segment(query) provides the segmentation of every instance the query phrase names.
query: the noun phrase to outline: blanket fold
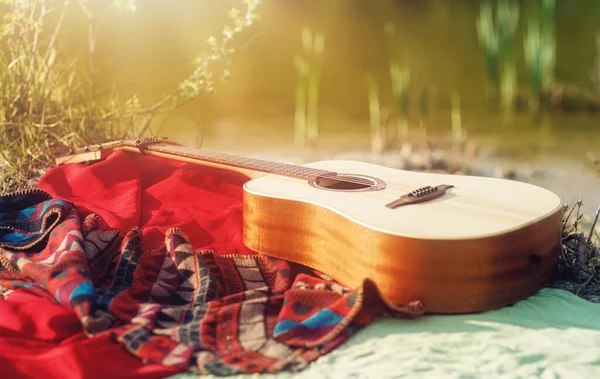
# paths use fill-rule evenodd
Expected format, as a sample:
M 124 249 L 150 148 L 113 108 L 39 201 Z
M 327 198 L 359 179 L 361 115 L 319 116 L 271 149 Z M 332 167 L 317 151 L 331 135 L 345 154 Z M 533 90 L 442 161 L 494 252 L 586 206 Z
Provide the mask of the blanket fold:
M 372 282 L 367 281 L 359 288 L 347 288 L 317 272 L 280 260 L 257 255 L 243 245 L 241 229 L 242 184 L 247 178 L 232 172 L 117 151 L 104 161 L 89 166 L 79 165 L 61 166 L 50 171 L 40 182 L 40 191 L 0 199 L 0 251 L 3 267 L 0 271 L 0 287 L 27 290 L 70 308 L 91 340 L 116 341 L 130 354 L 146 364 L 220 375 L 275 372 L 283 370 L 297 371 L 338 346 L 378 316 L 417 317 L 424 311 L 419 301 L 398 307 L 384 303 Z
M 40 295 L 52 298 L 58 302 L 71 308 L 84 323 L 84 329 L 94 311 L 94 286 L 91 280 L 79 225 L 79 219 L 75 207 L 66 201 L 54 199 L 44 191 L 35 190 L 18 194 L 0 197 L 0 262 L 2 266 L 0 273 L 0 286 L 5 289 L 4 294 L 20 287 Z

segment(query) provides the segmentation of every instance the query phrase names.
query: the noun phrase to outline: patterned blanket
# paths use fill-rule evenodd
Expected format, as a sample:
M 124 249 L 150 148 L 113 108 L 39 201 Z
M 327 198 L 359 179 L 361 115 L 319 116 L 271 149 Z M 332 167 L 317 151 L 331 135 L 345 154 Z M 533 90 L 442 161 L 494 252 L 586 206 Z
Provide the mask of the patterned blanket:
M 162 241 L 143 227 L 133 227 L 126 231 L 111 229 L 88 203 L 65 200 L 44 191 L 38 190 L 0 198 L 0 286 L 9 291 L 19 288 L 50 298 L 75 312 L 90 339 L 108 335 L 144 362 L 219 375 L 300 370 L 320 356 L 329 352 L 379 316 L 414 317 L 424 313 L 419 302 L 392 308 L 381 300 L 373 283 L 367 281 L 359 288 L 346 288 L 317 272 L 283 261 L 232 250 L 218 251 L 215 246 L 230 246 L 232 240 L 209 239 L 212 246 L 203 245 L 195 228 L 171 227 L 162 231 Z M 149 235 L 153 235 L 156 248 L 149 249 L 144 239 Z M 219 229 L 218 217 L 214 217 L 208 225 Z M 119 159 L 127 159 L 125 154 L 112 158 L 113 164 Z

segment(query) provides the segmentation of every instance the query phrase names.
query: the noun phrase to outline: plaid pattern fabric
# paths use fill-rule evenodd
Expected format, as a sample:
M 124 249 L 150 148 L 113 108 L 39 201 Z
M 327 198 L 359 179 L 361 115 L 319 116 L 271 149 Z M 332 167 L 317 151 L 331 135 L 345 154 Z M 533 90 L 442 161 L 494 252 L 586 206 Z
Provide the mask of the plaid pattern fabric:
M 220 255 L 211 250 L 195 251 L 184 233 L 175 227 L 166 231 L 162 246 L 154 250 L 145 250 L 142 231 L 136 228 L 123 236 L 119 232 L 101 230 L 99 217 L 91 214 L 80 224 L 71 204 L 46 197 L 0 199 L 1 241 L 4 270 L 0 271 L 0 285 L 7 288 L 20 287 L 46 294 L 75 310 L 88 333 L 107 334 L 141 360 L 214 375 L 275 372 L 283 370 L 297 371 L 342 343 L 376 317 L 384 313 L 399 317 L 416 317 L 424 312 L 419 302 L 392 309 L 381 301 L 373 284 L 367 281 L 361 288 L 348 289 L 315 272 L 301 273 L 285 261 L 250 255 Z M 45 215 L 50 212 L 57 212 L 50 223 Z

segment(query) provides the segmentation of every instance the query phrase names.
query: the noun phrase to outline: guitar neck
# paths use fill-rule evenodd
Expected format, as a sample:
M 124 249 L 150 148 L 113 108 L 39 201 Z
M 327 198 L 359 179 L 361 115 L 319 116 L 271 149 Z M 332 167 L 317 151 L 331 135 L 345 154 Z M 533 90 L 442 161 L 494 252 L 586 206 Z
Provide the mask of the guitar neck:
M 56 162 L 61 164 L 103 159 L 113 150 L 123 150 L 137 152 L 155 156 L 189 162 L 204 165 L 220 167 L 243 173 L 252 178 L 264 173 L 273 174 L 307 180 L 316 180 L 316 177 L 334 175 L 336 173 L 296 165 L 273 162 L 265 160 L 245 157 L 193 148 L 183 146 L 168 142 L 155 142 L 138 145 L 121 142 L 117 142 L 80 149 L 70 155 L 58 158 Z

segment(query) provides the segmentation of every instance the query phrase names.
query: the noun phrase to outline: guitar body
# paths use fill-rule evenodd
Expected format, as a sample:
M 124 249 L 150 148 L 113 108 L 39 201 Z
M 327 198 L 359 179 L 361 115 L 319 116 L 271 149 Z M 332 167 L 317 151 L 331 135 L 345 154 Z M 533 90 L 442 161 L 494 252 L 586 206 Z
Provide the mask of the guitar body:
M 390 303 L 401 304 L 420 299 L 428 313 L 464 313 L 488 310 L 514 303 L 536 293 L 549 279 L 557 265 L 562 229 L 562 201 L 554 193 L 539 187 L 515 181 L 480 177 L 409 172 L 356 161 L 322 161 L 308 164 L 303 167 L 353 175 L 356 185 L 305 181 L 278 175 L 267 174 L 251 180 L 244 185 L 244 242 L 250 248 L 262 254 L 299 263 L 321 271 L 347 286 L 358 288 L 366 277 L 374 281 L 383 297 Z M 446 193 L 432 200 L 390 208 L 385 205 L 418 188 L 443 184 L 449 185 Z

